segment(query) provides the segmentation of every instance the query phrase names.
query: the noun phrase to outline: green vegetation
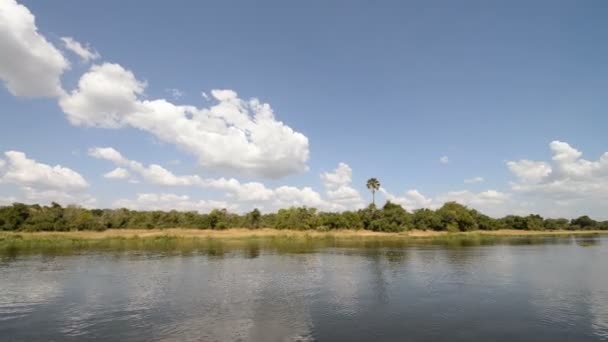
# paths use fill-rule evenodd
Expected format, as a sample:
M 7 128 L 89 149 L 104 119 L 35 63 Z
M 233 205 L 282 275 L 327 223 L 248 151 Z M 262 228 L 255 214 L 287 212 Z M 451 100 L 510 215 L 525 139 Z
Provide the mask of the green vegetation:
M 106 234 L 90 232 L 62 233 L 44 234 L 8 232 L 0 233 L 0 258 L 17 256 L 23 254 L 34 254 L 65 255 L 89 251 L 112 251 L 116 252 L 145 251 L 185 254 L 196 253 L 219 257 L 231 253 L 245 253 L 246 257 L 258 257 L 262 251 L 274 253 L 309 253 L 326 248 L 364 248 L 385 249 L 387 254 L 408 246 L 431 245 L 438 245 L 454 248 L 497 244 L 520 245 L 545 244 L 576 244 L 584 247 L 596 245 L 598 241 L 582 234 L 574 238 L 548 234 L 520 235 L 496 235 L 480 232 L 466 232 L 424 236 L 411 236 L 398 234 L 360 235 L 349 233 L 284 231 L 284 233 L 275 235 L 233 235 L 209 237 L 199 236 L 177 236 L 170 233 L 152 236 L 128 235 L 123 236 L 105 235 L 95 237 L 88 234 Z
M 448 202 L 437 210 L 421 209 L 409 212 L 398 204 L 387 202 L 382 208 L 377 210 L 373 203 L 368 207 L 357 211 L 333 212 L 318 212 L 315 208 L 297 207 L 280 210 L 276 213 L 263 214 L 257 209 L 242 215 L 231 213 L 224 209 L 214 210 L 207 214 L 201 214 L 196 212 L 162 211 L 136 211 L 125 209 L 86 209 L 75 206 L 63 207 L 55 203 L 49 206 L 31 205 L 16 203 L 10 206 L 0 207 L 0 230 L 33 232 L 38 231 L 101 231 L 109 229 L 192 228 L 218 230 L 232 228 L 268 228 L 302 230 L 317 230 L 326 231 L 342 229 L 362 229 L 380 232 L 403 232 L 411 229 L 456 232 L 466 232 L 479 230 L 488 231 L 503 229 L 528 230 L 608 230 L 608 221 L 599 222 L 585 216 L 571 220 L 563 219 L 545 219 L 538 215 L 518 216 L 510 215 L 503 218 L 493 218 L 454 202 Z

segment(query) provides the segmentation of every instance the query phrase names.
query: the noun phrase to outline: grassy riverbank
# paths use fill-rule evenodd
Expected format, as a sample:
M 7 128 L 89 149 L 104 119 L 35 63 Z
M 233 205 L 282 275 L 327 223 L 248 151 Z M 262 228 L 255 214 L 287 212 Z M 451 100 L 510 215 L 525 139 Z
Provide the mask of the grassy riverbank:
M 145 250 L 187 252 L 197 251 L 215 255 L 222 255 L 229 251 L 238 250 L 253 251 L 262 249 L 288 253 L 310 252 L 319 248 L 336 247 L 380 247 L 397 248 L 420 244 L 443 245 L 458 247 L 498 243 L 519 244 L 530 244 L 555 238 L 557 242 L 560 237 L 577 236 L 590 236 L 608 233 L 604 231 L 531 231 L 509 230 L 464 232 L 454 233 L 430 231 L 411 231 L 399 233 L 385 233 L 362 230 L 342 230 L 326 232 L 266 229 L 255 229 L 202 230 L 177 228 L 144 230 L 132 229 L 112 229 L 101 232 L 89 231 L 59 232 L 0 232 L 0 255 L 15 255 L 21 253 L 70 253 L 89 250 Z
M 154 238 L 158 237 L 191 238 L 233 239 L 279 237 L 300 238 L 394 238 L 398 239 L 415 238 L 425 238 L 455 236 L 463 237 L 484 236 L 506 237 L 511 236 L 549 236 L 608 234 L 608 231 L 594 230 L 581 230 L 577 231 L 565 230 L 541 231 L 506 230 L 461 232 L 431 231 L 415 230 L 397 233 L 376 232 L 365 230 L 340 230 L 328 231 L 306 230 L 282 230 L 266 228 L 260 229 L 232 229 L 220 230 L 171 228 L 173 229 L 110 229 L 103 231 L 36 232 L 0 232 L 0 238 L 8 238 L 19 236 L 24 239 L 58 239 L 62 238 L 92 240 L 115 238 Z

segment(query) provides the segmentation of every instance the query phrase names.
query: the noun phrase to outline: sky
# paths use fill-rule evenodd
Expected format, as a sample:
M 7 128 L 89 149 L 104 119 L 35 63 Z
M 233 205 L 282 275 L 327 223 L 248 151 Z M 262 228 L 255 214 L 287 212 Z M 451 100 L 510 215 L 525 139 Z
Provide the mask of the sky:
M 76 204 L 86 207 L 209 211 L 219 207 L 242 213 L 257 207 L 266 212 L 289 206 L 310 206 L 329 211 L 354 210 L 368 205 L 372 198 L 364 183 L 373 176 L 383 185 L 376 196 L 380 205 L 390 199 L 409 210 L 440 207 L 445 201 L 456 201 L 493 216 L 536 213 L 550 217 L 574 217 L 586 214 L 598 219 L 608 219 L 608 113 L 608 4 L 604 1 L 434 1 L 193 1 L 101 2 L 0 0 L 0 205 L 16 202 Z

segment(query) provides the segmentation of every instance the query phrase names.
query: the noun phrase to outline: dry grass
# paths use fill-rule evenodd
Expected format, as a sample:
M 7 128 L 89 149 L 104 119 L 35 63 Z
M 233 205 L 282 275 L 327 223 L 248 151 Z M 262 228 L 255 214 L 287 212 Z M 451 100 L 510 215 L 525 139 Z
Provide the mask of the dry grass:
M 387 233 L 362 230 L 339 230 L 326 232 L 322 231 L 312 231 L 281 230 L 265 228 L 252 230 L 245 229 L 208 230 L 173 228 L 171 229 L 110 229 L 102 232 L 88 231 L 60 232 L 3 232 L 7 235 L 20 235 L 23 239 L 66 238 L 93 240 L 97 239 L 118 238 L 152 238 L 161 236 L 165 237 L 200 238 L 231 239 L 265 237 L 289 237 L 293 238 L 302 237 L 369 238 L 388 237 L 403 238 L 428 238 L 454 235 L 463 236 L 476 235 L 499 236 L 527 236 L 608 234 L 608 231 L 529 231 L 513 230 L 479 231 L 456 233 L 416 230 L 400 233 Z

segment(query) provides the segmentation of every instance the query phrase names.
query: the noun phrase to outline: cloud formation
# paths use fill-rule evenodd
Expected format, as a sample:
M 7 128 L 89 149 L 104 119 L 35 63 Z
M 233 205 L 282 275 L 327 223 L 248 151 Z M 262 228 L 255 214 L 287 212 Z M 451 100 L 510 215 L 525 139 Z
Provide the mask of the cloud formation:
M 0 168 L 0 183 L 12 184 L 18 186 L 23 193 L 25 198 L 28 202 L 39 203 L 48 203 L 53 201 L 66 204 L 76 204 L 92 206 L 95 202 L 95 199 L 84 192 L 89 187 L 89 183 L 77 172 L 69 168 L 59 165 L 51 166 L 47 164 L 41 163 L 27 157 L 25 153 L 17 151 L 8 151 L 4 153 L 6 160 Z
M 206 213 L 214 209 L 221 209 L 236 210 L 235 206 L 223 201 L 192 200 L 188 195 L 179 195 L 168 193 L 154 194 L 156 193 L 142 193 L 137 195 L 135 199 L 124 199 L 118 200 L 113 203 L 113 207 L 118 208 L 128 208 L 134 210 L 159 210 L 168 211 L 172 210 L 185 211 L 196 211 L 202 213 Z
M 109 172 L 104 174 L 104 178 L 113 179 L 129 179 L 130 177 L 130 173 L 126 169 L 118 167 L 113 170 Z
M 608 152 L 603 153 L 597 160 L 587 160 L 582 158 L 582 152 L 565 142 L 555 140 L 549 144 L 552 155 L 551 162 L 522 160 L 507 162 L 508 167 L 517 180 L 511 184 L 511 189 L 528 203 L 531 211 L 537 211 L 554 216 L 573 216 L 587 214 L 595 215 L 599 217 L 606 217 L 605 210 L 608 205 Z
M 232 90 L 211 90 L 211 97 L 214 103 L 208 107 L 177 105 L 164 99 L 145 99 L 144 94 L 147 84 L 137 79 L 132 72 L 115 63 L 103 63 L 91 66 L 88 72 L 82 75 L 76 88 L 67 93 L 62 89 L 60 77 L 69 67 L 69 62 L 57 48 L 38 32 L 33 14 L 25 7 L 12 0 L 0 0 L 0 78 L 14 96 L 44 96 L 57 98 L 70 123 L 74 125 L 116 129 L 126 127 L 131 127 L 150 133 L 161 141 L 169 143 L 194 156 L 203 167 L 240 175 L 253 175 L 268 178 L 279 178 L 308 170 L 309 146 L 307 137 L 276 119 L 271 106 L 254 98 L 243 100 Z M 61 37 L 65 47 L 87 62 L 100 58 L 99 53 L 69 37 Z M 172 93 L 175 97 L 181 95 L 174 88 Z
M 413 210 L 423 208 L 437 209 L 447 202 L 456 202 L 495 216 L 500 216 L 504 211 L 505 206 L 509 203 L 511 195 L 510 194 L 494 190 L 488 190 L 480 192 L 472 192 L 468 190 L 452 191 L 440 194 L 432 198 L 426 197 L 417 190 L 409 190 L 404 195 L 400 196 L 393 195 L 385 189 L 381 187 L 380 192 L 387 200 L 401 205 L 408 210 Z
M 150 184 L 173 187 L 197 187 L 208 188 L 228 192 L 227 196 L 234 200 L 241 202 L 251 202 L 255 204 L 268 205 L 275 207 L 288 206 L 317 205 L 322 208 L 326 207 L 325 202 L 318 193 L 308 187 L 300 188 L 284 186 L 273 189 L 267 188 L 264 184 L 257 182 L 242 183 L 234 178 L 204 178 L 197 175 L 177 175 L 158 164 L 151 164 L 147 166 L 139 162 L 127 159 L 118 151 L 110 147 L 98 147 L 89 149 L 89 156 L 110 161 L 120 168 L 126 168 L 137 174 Z
M 83 45 L 71 37 L 62 37 L 61 40 L 63 41 L 65 48 L 69 50 L 81 58 L 83 62 L 87 62 L 98 59 L 101 57 L 99 53 L 91 48 L 89 44 Z
M 34 15 L 24 6 L 13 0 L 0 0 L 0 78 L 5 84 L 10 93 L 15 96 L 38 97 L 51 97 L 60 96 L 63 92 L 61 85 L 60 78 L 64 71 L 69 68 L 69 63 L 58 49 L 54 45 L 47 41 L 43 35 L 39 34 Z
M 271 178 L 278 178 L 291 174 L 306 171 L 309 155 L 308 140 L 303 134 L 296 132 L 280 121 L 276 120 L 270 104 L 261 103 L 258 99 L 242 100 L 233 90 L 212 90 L 211 95 L 217 103 L 207 108 L 199 108 L 192 106 L 176 105 L 164 99 L 144 100 L 139 99 L 146 87 L 146 83 L 137 80 L 132 72 L 117 64 L 105 63 L 101 65 L 93 65 L 90 70 L 81 77 L 77 88 L 60 99 L 60 105 L 73 125 L 113 128 L 129 126 L 151 133 L 159 140 L 173 144 L 196 157 L 201 165 L 210 169 Z
M 26 186 L 54 189 L 79 190 L 86 189 L 89 185 L 81 175 L 71 169 L 58 165 L 52 166 L 38 162 L 32 159 L 27 158 L 25 153 L 17 151 L 5 151 L 6 162 L 6 166 L 2 168 L 2 174 L 1 181 Z
M 363 207 L 364 203 L 358 191 L 352 187 L 352 170 L 350 166 L 341 162 L 333 172 L 323 172 L 320 176 L 326 190 L 326 193 L 329 201 L 336 205 L 349 209 L 355 209 Z

